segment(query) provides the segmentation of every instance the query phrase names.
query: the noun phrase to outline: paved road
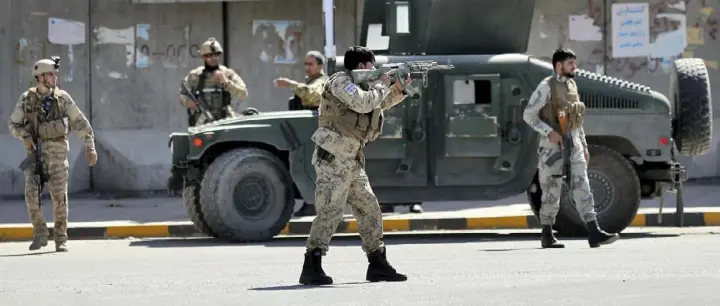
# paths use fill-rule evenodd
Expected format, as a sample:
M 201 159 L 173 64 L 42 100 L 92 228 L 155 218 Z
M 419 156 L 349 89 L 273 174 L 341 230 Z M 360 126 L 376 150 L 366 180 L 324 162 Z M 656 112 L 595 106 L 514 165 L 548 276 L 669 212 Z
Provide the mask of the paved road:
M 112 224 L 142 223 L 187 221 L 188 217 L 181 198 L 155 197 L 157 198 L 108 200 L 98 199 L 70 198 L 70 223 L 77 225 L 81 223 L 88 225 L 95 223 Z M 395 210 L 404 217 L 416 218 L 429 217 L 438 217 L 439 213 L 446 217 L 471 216 L 501 216 L 524 215 L 532 214 L 525 195 L 523 194 L 496 201 L 427 202 L 423 204 L 426 213 L 418 215 L 407 213 L 407 208 L 402 207 Z M 698 184 L 685 186 L 685 198 L 686 212 L 701 211 L 716 211 L 720 209 L 720 185 L 703 185 Z M 0 224 L 28 224 L 28 218 L 24 202 L 20 200 L 0 200 Z M 641 212 L 657 213 L 658 201 L 654 199 L 641 201 Z M 667 194 L 665 198 L 665 213 L 674 212 L 675 204 L 675 194 Z M 48 221 L 52 221 L 52 205 L 49 199 L 45 199 L 43 213 Z M 298 209 L 303 202 L 298 201 L 295 208 Z M 350 214 L 349 207 L 346 213 Z
M 260 245 L 227 245 L 208 240 L 127 240 L 71 241 L 69 253 L 49 253 L 25 256 L 27 243 L 0 243 L 0 301 L 3 306 L 42 305 L 335 305 L 554 305 L 717 305 L 720 264 L 718 235 L 707 234 L 649 236 L 638 234 L 627 236 L 614 245 L 591 250 L 583 240 L 566 241 L 568 248 L 561 250 L 539 250 L 537 237 L 491 238 L 480 236 L 413 238 L 388 238 L 390 260 L 398 269 L 409 274 L 410 281 L 403 283 L 364 283 L 365 264 L 357 239 L 337 239 L 325 260 L 325 268 L 337 280 L 334 288 L 302 288 L 296 285 L 301 266 L 303 248 L 301 240 L 282 240 Z M 665 235 L 674 232 L 664 228 Z M 704 228 L 705 232 L 719 230 Z

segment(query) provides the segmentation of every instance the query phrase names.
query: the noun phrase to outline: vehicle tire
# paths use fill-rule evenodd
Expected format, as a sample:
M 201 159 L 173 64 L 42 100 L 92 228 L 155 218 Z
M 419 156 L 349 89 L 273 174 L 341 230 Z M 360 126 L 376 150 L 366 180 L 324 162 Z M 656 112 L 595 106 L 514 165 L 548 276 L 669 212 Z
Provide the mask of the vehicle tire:
M 295 201 L 293 191 L 293 182 L 283 162 L 272 154 L 264 150 L 253 148 L 243 148 L 232 150 L 221 155 L 209 166 L 204 175 L 201 186 L 200 197 L 202 211 L 209 226 L 221 239 L 234 242 L 249 242 L 270 240 L 279 233 L 288 224 L 293 212 Z
M 631 224 L 637 213 L 640 203 L 640 183 L 633 165 L 625 158 L 614 150 L 603 146 L 589 145 L 590 159 L 588 175 L 595 202 L 595 207 L 598 221 L 602 229 L 611 233 L 619 233 Z M 562 197 L 560 210 L 556 218 L 554 228 L 559 235 L 573 237 L 587 237 L 587 231 L 584 223 L 575 207 L 574 203 L 569 203 Z M 528 200 L 535 216 L 539 218 L 539 213 L 542 193 L 537 174 L 527 192 Z
M 686 156 L 696 156 L 703 155 L 709 152 L 712 138 L 712 111 L 711 90 L 708 71 L 703 59 L 695 58 L 684 58 L 673 61 L 674 68 L 671 75 L 671 92 L 674 96 L 675 118 L 673 126 L 673 137 L 679 154 Z
M 200 184 L 194 181 L 186 182 L 186 183 L 183 189 L 183 202 L 189 217 L 195 228 L 198 232 L 211 237 L 217 237 L 217 236 L 208 225 L 202 212 L 200 201 Z

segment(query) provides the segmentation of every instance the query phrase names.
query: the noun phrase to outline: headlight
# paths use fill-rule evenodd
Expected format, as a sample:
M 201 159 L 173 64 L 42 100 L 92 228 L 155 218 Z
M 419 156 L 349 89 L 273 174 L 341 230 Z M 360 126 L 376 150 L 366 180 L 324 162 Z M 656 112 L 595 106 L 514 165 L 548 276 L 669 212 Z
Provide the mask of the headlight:
M 170 149 L 172 155 L 173 153 L 173 144 L 171 141 L 170 145 Z

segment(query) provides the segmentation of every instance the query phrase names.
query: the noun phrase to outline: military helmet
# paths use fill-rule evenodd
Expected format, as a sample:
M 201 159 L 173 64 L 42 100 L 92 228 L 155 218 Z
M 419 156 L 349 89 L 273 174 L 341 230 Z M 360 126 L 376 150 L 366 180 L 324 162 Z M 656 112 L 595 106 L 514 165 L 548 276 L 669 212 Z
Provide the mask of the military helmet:
M 51 59 L 42 59 L 36 62 L 33 67 L 33 76 L 38 76 L 44 73 L 53 72 L 58 72 L 59 68 L 59 64 L 60 58 L 54 55 Z
M 223 50 L 221 45 L 214 37 L 210 37 L 209 39 L 204 42 L 203 43 L 200 47 L 199 50 L 200 55 L 202 56 L 214 53 L 223 53 Z

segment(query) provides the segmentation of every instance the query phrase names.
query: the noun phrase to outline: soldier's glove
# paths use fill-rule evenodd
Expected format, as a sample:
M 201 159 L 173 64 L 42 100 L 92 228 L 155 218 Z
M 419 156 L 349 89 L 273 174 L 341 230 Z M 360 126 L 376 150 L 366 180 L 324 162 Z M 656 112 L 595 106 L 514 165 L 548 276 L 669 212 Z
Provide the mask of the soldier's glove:
M 86 147 L 85 150 L 85 155 L 89 162 L 89 166 L 92 167 L 96 164 L 97 160 L 97 154 L 95 149 Z
M 23 140 L 26 150 L 30 151 L 34 151 L 35 149 L 36 148 L 34 143 L 32 137 L 25 137 Z

